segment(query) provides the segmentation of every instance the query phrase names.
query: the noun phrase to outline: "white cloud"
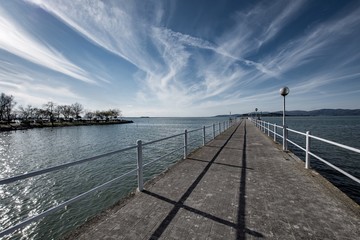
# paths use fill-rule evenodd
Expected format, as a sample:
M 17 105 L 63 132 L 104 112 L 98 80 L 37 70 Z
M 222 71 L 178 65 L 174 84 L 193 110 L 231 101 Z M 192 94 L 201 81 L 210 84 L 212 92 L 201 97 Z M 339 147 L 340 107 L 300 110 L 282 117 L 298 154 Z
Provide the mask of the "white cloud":
M 20 106 L 21 105 L 34 104 L 40 106 L 49 101 L 53 101 L 59 103 L 73 103 L 70 101 L 79 101 L 84 99 L 79 94 L 72 91 L 70 87 L 55 81 L 50 82 L 47 75 L 16 64 L 10 63 L 0 59 L 0 84 L 1 88 L 6 94 L 13 95 Z
M 31 62 L 52 70 L 82 81 L 89 83 L 95 83 L 95 81 L 90 78 L 84 70 L 72 63 L 57 51 L 49 46 L 47 46 L 33 37 L 20 25 L 7 14 L 5 10 L 0 7 L 0 29 L 7 34 L 0 34 L 0 48 Z

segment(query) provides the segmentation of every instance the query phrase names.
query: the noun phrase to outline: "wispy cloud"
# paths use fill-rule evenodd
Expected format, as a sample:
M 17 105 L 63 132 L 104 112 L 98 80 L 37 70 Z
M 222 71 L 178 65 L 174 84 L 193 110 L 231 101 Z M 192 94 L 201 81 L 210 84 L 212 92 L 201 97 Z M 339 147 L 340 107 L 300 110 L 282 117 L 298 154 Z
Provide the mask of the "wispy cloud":
M 330 60 L 329 64 L 338 69 L 349 66 L 352 60 L 358 60 L 360 57 L 360 52 L 353 52 L 354 47 L 358 46 L 357 42 L 349 40 L 350 44 L 344 44 L 346 38 L 351 37 L 359 33 L 360 15 L 360 8 L 348 10 L 348 9 L 340 14 L 334 19 L 319 24 L 302 36 L 292 40 L 285 44 L 274 54 L 269 55 L 263 62 L 271 68 L 278 69 L 280 73 L 285 73 L 308 63 L 315 62 L 317 58 L 322 58 L 325 62 Z M 329 68 L 328 64 L 325 65 L 319 64 L 327 67 L 326 72 L 332 72 L 336 73 L 333 68 Z
M 49 46 L 47 46 L 36 38 L 32 37 L 30 33 L 9 16 L 5 10 L 0 7 L 0 28 L 5 34 L 0 34 L 0 48 L 8 52 L 26 60 L 52 70 L 82 81 L 89 83 L 95 83 L 95 81 L 90 78 L 84 70 L 72 63 L 56 50 Z
M 72 101 L 79 101 L 84 98 L 73 92 L 70 88 L 63 84 L 53 81 L 49 85 L 49 77 L 45 74 L 38 72 L 26 67 L 12 63 L 4 61 L 0 59 L 0 85 L 3 89 L 7 89 L 7 94 L 16 96 L 16 101 L 18 101 L 22 104 L 30 104 L 41 105 L 49 101 L 53 101 L 60 104 L 65 103 L 72 103 Z

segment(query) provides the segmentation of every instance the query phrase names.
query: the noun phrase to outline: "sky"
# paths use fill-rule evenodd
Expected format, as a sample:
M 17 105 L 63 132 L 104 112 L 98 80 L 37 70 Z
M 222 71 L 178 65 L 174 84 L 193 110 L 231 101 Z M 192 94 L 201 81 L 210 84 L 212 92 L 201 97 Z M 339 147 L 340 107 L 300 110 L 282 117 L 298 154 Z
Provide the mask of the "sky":
M 50 101 L 60 105 L 80 102 L 87 110 L 104 110 L 118 107 L 126 117 L 146 116 L 157 117 L 194 117 L 253 112 L 256 107 L 262 112 L 282 110 L 283 99 L 278 90 L 285 85 L 291 91 L 286 98 L 286 110 L 312 110 L 326 108 L 357 109 L 360 102 L 360 1 L 340 0 L 255 1 L 251 0 L 101 0 L 15 0 L 9 1 L 1 0 L 0 5 L 0 92 L 14 96 L 17 106 L 41 106 Z

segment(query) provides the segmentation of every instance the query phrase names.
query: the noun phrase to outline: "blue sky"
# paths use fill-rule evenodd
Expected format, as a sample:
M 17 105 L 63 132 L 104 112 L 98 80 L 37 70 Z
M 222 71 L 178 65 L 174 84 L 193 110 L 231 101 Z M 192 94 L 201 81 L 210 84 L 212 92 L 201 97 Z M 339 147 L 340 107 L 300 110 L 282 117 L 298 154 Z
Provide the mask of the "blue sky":
M 119 108 L 125 116 L 209 116 L 221 114 L 250 112 L 257 108 L 261 111 L 276 111 L 282 109 L 282 99 L 278 90 L 285 85 L 291 89 L 287 101 L 287 110 L 311 110 L 325 108 L 359 108 L 360 98 L 360 2 L 342 0 L 310 1 L 274 1 L 177 0 L 170 1 L 116 0 L 112 1 L 80 0 L 32 0 L 0 1 L 0 91 L 14 96 L 19 105 L 41 106 L 48 101 L 63 104 L 81 103 L 88 110 Z

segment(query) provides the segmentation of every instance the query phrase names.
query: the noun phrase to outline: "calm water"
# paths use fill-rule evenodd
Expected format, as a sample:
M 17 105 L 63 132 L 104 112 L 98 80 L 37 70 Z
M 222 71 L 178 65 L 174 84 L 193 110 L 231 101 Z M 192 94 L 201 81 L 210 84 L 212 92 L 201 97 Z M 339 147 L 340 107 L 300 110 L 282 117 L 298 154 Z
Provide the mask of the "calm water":
M 184 132 L 184 129 L 195 129 L 221 121 L 227 120 L 227 118 L 141 118 L 134 119 L 134 124 L 99 126 L 89 126 L 58 128 L 35 129 L 23 131 L 0 133 L 0 179 L 23 173 L 69 162 L 134 145 L 139 138 L 145 142 Z M 43 211 L 135 168 L 136 164 L 136 153 L 134 149 L 128 152 L 115 155 L 55 172 L 21 181 L 5 186 L 0 186 L 0 230 L 4 229 L 27 218 Z M 115 203 L 121 198 L 136 188 L 136 175 L 116 181 L 112 186 L 68 207 L 66 211 L 59 211 L 29 226 L 6 239 L 57 239 L 63 234 L 81 224 L 87 219 Z M 345 144 L 353 147 L 360 148 L 360 117 L 290 117 L 288 121 L 288 127 L 301 131 L 311 130 L 314 135 Z M 360 178 L 360 164 L 358 154 L 353 154 L 328 145 L 319 144 L 314 141 L 312 145 L 313 151 L 334 164 L 346 170 L 355 176 Z M 321 172 L 355 200 L 360 203 L 359 187 L 353 182 L 314 160 L 311 166 Z M 144 163 L 148 162 L 177 148 L 183 144 L 183 136 L 159 143 L 144 148 Z M 149 179 L 161 172 L 181 158 L 183 153 L 180 149 L 174 154 L 145 168 L 145 179 Z M 202 141 L 201 136 L 202 132 L 189 133 L 190 142 L 195 140 L 192 150 L 201 145 Z M 280 124 L 281 118 L 268 118 L 264 120 Z M 290 134 L 290 138 L 296 138 L 296 142 L 303 144 L 304 140 Z M 292 150 L 302 158 L 301 152 L 290 146 Z M 208 129 L 207 140 L 211 140 L 212 132 Z
M 98 126 L 84 126 L 74 127 L 34 129 L 22 131 L 0 133 L 0 179 L 89 157 L 135 145 L 138 139 L 147 142 L 190 130 L 200 128 L 205 125 L 209 125 L 227 120 L 227 118 L 139 118 L 134 120 L 134 124 Z M 4 229 L 88 190 L 136 168 L 136 149 L 123 153 L 117 154 L 55 172 L 19 181 L 9 185 L 0 186 L 0 230 Z M 12 235 L 10 239 L 55 239 L 82 223 L 88 218 L 98 213 L 103 209 L 112 205 L 136 188 L 136 176 L 134 175 L 115 182 L 112 186 L 68 207 L 66 211 L 60 211 L 43 219 Z M 143 148 L 144 164 L 177 148 L 183 144 L 183 135 L 176 138 L 148 146 Z M 179 150 L 172 155 L 144 168 L 144 176 L 146 180 L 163 171 L 182 157 L 183 150 Z M 195 141 L 191 146 L 190 151 L 202 145 L 202 131 L 189 133 L 189 142 Z M 212 138 L 212 130 L 208 129 L 207 142 Z

